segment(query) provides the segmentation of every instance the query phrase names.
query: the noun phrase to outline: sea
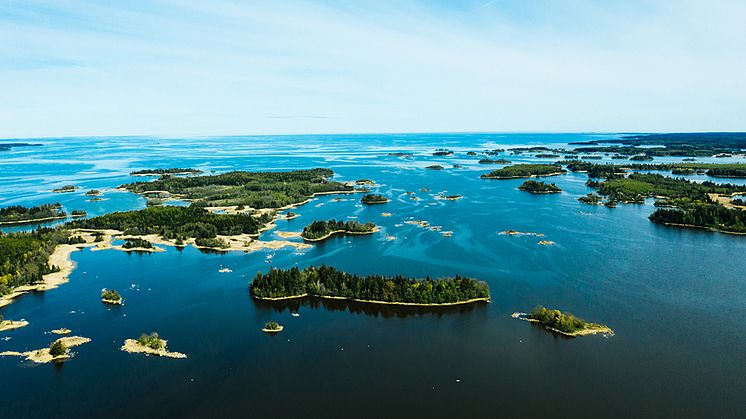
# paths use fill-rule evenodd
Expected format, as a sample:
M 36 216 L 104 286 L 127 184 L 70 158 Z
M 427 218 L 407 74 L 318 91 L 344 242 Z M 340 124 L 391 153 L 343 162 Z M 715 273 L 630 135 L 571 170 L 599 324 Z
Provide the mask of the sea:
M 130 177 L 130 171 L 155 168 L 198 168 L 207 174 L 234 171 L 280 171 L 315 168 L 332 168 L 335 181 L 374 180 L 372 191 L 391 199 L 387 204 L 363 206 L 357 194 L 319 196 L 292 211 L 301 215 L 261 234 L 260 240 L 279 240 L 278 232 L 298 232 L 314 220 L 341 219 L 377 223 L 381 232 L 367 236 L 337 236 L 307 249 L 286 248 L 251 252 L 204 253 L 193 247 L 149 254 L 83 250 L 72 254 L 76 267 L 65 284 L 50 291 L 26 294 L 0 310 L 5 319 L 29 321 L 28 327 L 0 333 L 0 352 L 43 349 L 58 337 L 49 331 L 64 327 L 93 341 L 72 349 L 75 356 L 59 364 L 37 364 L 12 356 L 0 357 L 0 416 L 10 418 L 39 417 L 312 417 L 335 418 L 443 417 L 557 417 L 746 418 L 746 236 L 656 225 L 647 219 L 654 210 L 653 200 L 611 208 L 581 204 L 578 198 L 595 190 L 586 186 L 586 173 L 570 173 L 545 179 L 562 188 L 562 194 L 534 195 L 516 189 L 524 180 L 487 180 L 479 176 L 501 166 L 481 164 L 466 152 L 505 149 L 494 157 L 520 163 L 558 161 L 509 151 L 516 147 L 567 147 L 572 142 L 618 139 L 623 133 L 416 134 L 199 137 L 195 138 L 123 137 L 14 139 L 5 141 L 41 144 L 0 152 L 0 207 L 60 202 L 66 211 L 85 210 L 89 216 L 146 208 L 145 198 L 115 189 L 120 185 L 148 179 Z M 358 274 L 404 275 L 418 278 L 463 275 L 489 283 L 491 303 L 429 309 L 310 299 L 274 303 L 253 301 L 247 288 L 256 274 L 271 269 L 323 265 Z M 565 337 L 510 316 L 538 305 L 559 309 L 613 328 L 614 336 Z M 155 331 L 168 342 L 169 349 L 189 355 L 184 360 L 121 352 L 124 340 Z M 125 300 L 121 307 L 101 304 L 102 288 L 117 289 Z M 283 332 L 271 335 L 260 330 L 269 319 L 283 324 Z M 52 193 L 52 189 L 71 184 L 80 187 L 73 193 Z M 86 190 L 101 189 L 102 201 L 90 202 Z M 423 219 L 440 231 L 405 222 Z M 35 229 L 35 225 L 2 228 L 4 232 Z M 507 230 L 536 233 L 544 236 L 499 234 Z M 441 147 L 455 152 L 452 156 L 432 156 Z M 463 195 L 456 201 L 436 199 L 443 195 Z M 675 162 L 681 158 L 656 158 L 654 162 Z M 705 175 L 690 175 L 693 181 L 709 180 Z M 711 161 L 746 161 L 738 157 Z M 445 170 L 425 169 L 437 163 Z M 388 153 L 413 153 L 403 158 Z M 613 162 L 603 154 L 598 162 Z

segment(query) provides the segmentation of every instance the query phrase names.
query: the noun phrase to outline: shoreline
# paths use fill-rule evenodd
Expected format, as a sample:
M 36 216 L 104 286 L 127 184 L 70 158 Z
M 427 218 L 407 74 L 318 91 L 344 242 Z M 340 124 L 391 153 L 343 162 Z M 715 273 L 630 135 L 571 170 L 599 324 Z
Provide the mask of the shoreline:
M 450 303 L 419 303 L 397 302 L 391 302 L 375 300 L 366 300 L 346 297 L 332 296 L 324 296 L 314 295 L 306 293 L 304 294 L 282 297 L 260 297 L 252 296 L 252 298 L 263 301 L 279 301 L 296 299 L 308 297 L 326 299 L 341 300 L 345 300 L 363 303 L 387 305 L 413 306 L 420 307 L 440 307 L 455 306 L 483 302 L 490 303 L 490 297 L 484 297 Z
M 320 242 L 328 239 L 336 235 L 368 235 L 373 234 L 379 231 L 377 227 L 372 230 L 368 232 L 352 232 L 344 230 L 338 230 L 332 231 L 321 237 L 317 238 L 307 238 L 301 235 L 300 237 L 307 242 Z
M 567 173 L 565 170 L 561 172 L 554 172 L 547 174 L 536 175 L 516 176 L 487 176 L 487 174 L 480 176 L 481 178 L 486 179 L 507 180 L 511 179 L 532 178 L 547 177 L 561 175 Z
M 565 332 L 547 325 L 540 321 L 540 320 L 528 318 L 528 313 L 516 312 L 511 314 L 511 317 L 517 319 L 544 326 L 546 330 L 569 337 L 590 336 L 588 335 L 602 334 L 612 336 L 614 335 L 613 330 L 607 326 L 593 323 L 590 323 L 590 327 L 573 332 Z
M 83 244 L 74 245 L 66 244 L 61 244 L 56 247 L 54 251 L 50 256 L 47 262 L 50 265 L 55 265 L 59 267 L 60 271 L 44 275 L 42 283 L 23 285 L 12 289 L 10 293 L 0 297 L 0 307 L 3 307 L 13 302 L 14 299 L 31 291 L 45 291 L 56 288 L 60 285 L 68 282 L 68 277 L 72 272 L 76 265 L 72 260 L 71 255 L 73 252 L 81 249 L 80 245 L 86 246 Z
M 187 355 L 182 353 L 169 351 L 165 349 L 167 346 L 167 340 L 162 340 L 163 344 L 163 349 L 155 349 L 141 345 L 134 339 L 126 339 L 123 345 L 119 350 L 130 353 L 143 353 L 147 355 L 153 355 L 163 357 L 179 359 L 183 359 L 187 358 Z
M 66 219 L 68 215 L 60 215 L 62 216 L 57 216 L 41 218 L 37 219 L 26 220 L 10 221 L 4 221 L 0 222 L 0 225 L 6 225 L 11 226 L 16 225 L 33 224 L 62 219 Z
M 712 232 L 716 232 L 724 234 L 739 235 L 746 235 L 746 232 L 735 232 L 723 230 L 718 229 L 714 227 L 705 226 L 701 226 L 689 224 L 671 223 L 650 221 L 656 224 L 667 226 L 698 229 Z
M 56 340 L 53 342 L 61 341 L 68 350 L 65 354 L 57 356 L 52 356 L 50 353 L 50 347 L 23 352 L 13 351 L 8 351 L 0 352 L 0 356 L 18 356 L 25 357 L 25 360 L 31 361 L 35 363 L 47 363 L 72 358 L 69 349 L 78 346 L 82 345 L 91 341 L 91 339 L 89 338 L 78 336 L 73 336 L 69 337 L 63 337 Z
M 25 320 L 16 321 L 10 320 L 2 320 L 4 321 L 0 321 L 0 332 L 13 330 L 21 328 L 26 326 L 30 323 L 29 322 Z

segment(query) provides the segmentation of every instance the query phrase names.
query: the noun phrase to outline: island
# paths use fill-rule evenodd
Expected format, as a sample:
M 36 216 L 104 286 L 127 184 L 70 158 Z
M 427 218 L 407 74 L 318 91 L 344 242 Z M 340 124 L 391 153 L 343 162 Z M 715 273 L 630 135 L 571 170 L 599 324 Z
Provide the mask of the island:
M 71 212 L 71 216 L 74 218 L 82 217 L 86 217 L 87 216 L 87 212 L 84 210 L 74 210 L 72 211 Z
M 151 242 L 147 240 L 139 238 L 134 237 L 132 238 L 125 238 L 125 242 L 121 247 L 126 250 L 138 251 L 151 251 L 154 247 Z
M 17 205 L 0 208 L 0 225 L 11 225 L 37 223 L 66 218 L 66 214 L 62 209 L 59 203 L 45 204 L 33 207 L 26 207 Z
M 411 157 L 415 154 L 411 152 L 392 152 L 387 154 L 388 156 L 401 157 Z
M 327 180 L 335 174 L 332 170 L 320 168 L 285 172 L 254 172 L 236 171 L 214 175 L 160 178 L 150 182 L 137 182 L 120 186 L 121 189 L 144 195 L 165 192 L 170 198 L 190 201 L 204 207 L 236 207 L 240 205 L 254 209 L 285 209 L 308 202 L 313 197 L 318 195 L 360 192 L 350 185 Z
M 138 339 L 126 339 L 123 346 L 122 345 L 121 350 L 129 353 L 143 353 L 147 355 L 153 355 L 163 357 L 182 359 L 187 358 L 187 355 L 179 352 L 172 352 L 167 349 L 167 340 L 162 339 L 155 331 L 150 334 L 143 333 Z
M 508 166 L 498 169 L 486 174 L 481 175 L 481 178 L 486 179 L 511 179 L 533 177 L 542 177 L 560 175 L 566 172 L 560 165 L 540 164 L 518 164 L 516 165 Z
M 361 199 L 361 203 L 362 203 L 366 205 L 385 204 L 385 203 L 389 202 L 389 199 L 381 195 L 375 194 L 365 194 Z
M 645 154 L 641 154 L 639 155 L 635 155 L 630 157 L 629 160 L 632 161 L 651 161 L 655 159 L 651 156 Z
M 52 192 L 57 193 L 65 193 L 74 192 L 77 188 L 76 186 L 72 185 L 65 185 L 61 187 L 53 189 Z
M 171 175 L 192 175 L 202 173 L 202 171 L 198 169 L 188 168 L 169 168 L 167 169 L 147 169 L 130 172 L 130 176 L 148 176 Z
M 430 165 L 425 167 L 425 169 L 434 170 L 444 170 L 444 168 L 442 165 L 436 164 L 434 165 Z
M 101 191 L 96 189 L 91 189 L 84 194 L 87 196 L 99 196 L 101 193 Z
M 8 351 L 0 352 L 0 356 L 18 356 L 23 357 L 27 360 L 37 363 L 46 363 L 62 361 L 71 357 L 69 349 L 90 342 L 92 339 L 78 336 L 73 336 L 69 337 L 63 337 L 58 339 L 51 343 L 49 347 L 25 352 Z
M 0 332 L 12 330 L 24 327 L 28 325 L 28 321 L 22 320 L 17 321 L 9 320 L 5 320 L 1 314 L 0 317 Z
M 559 310 L 553 309 L 548 309 L 542 306 L 537 306 L 527 315 L 524 313 L 513 313 L 512 317 L 544 325 L 547 330 L 567 336 L 573 337 L 597 334 L 614 335 L 613 331 L 607 326 L 599 324 L 587 322 L 569 313 L 563 313 Z
M 344 299 L 369 303 L 420 306 L 444 306 L 485 302 L 490 302 L 489 286 L 484 282 L 459 276 L 436 279 L 427 278 L 419 280 L 398 275 L 394 276 L 370 275 L 360 276 L 337 270 L 334 268 L 323 265 L 319 267 L 310 267 L 300 270 L 296 267 L 289 269 L 272 269 L 265 274 L 259 272 L 249 286 L 250 296 L 260 300 L 278 300 L 311 297 L 335 299 Z
M 553 183 L 548 183 L 531 180 L 526 180 L 523 184 L 518 187 L 518 189 L 524 191 L 535 194 L 546 194 L 561 193 L 562 189 L 558 187 Z
M 278 333 L 280 332 L 285 328 L 277 322 L 275 321 L 268 321 L 264 326 L 262 329 L 263 332 L 268 333 Z
M 437 149 L 436 151 L 431 154 L 434 156 L 451 156 L 455 153 L 451 150 L 445 149 Z
M 483 158 L 478 161 L 479 164 L 500 164 L 507 165 L 513 163 L 509 160 L 503 159 L 499 159 Z
M 371 234 L 377 231 L 376 225 L 372 222 L 362 223 L 355 221 L 346 221 L 332 219 L 327 221 L 315 221 L 305 227 L 300 235 L 306 242 L 319 242 L 327 239 L 335 235 L 362 235 Z
M 101 296 L 102 302 L 106 304 L 117 305 L 123 305 L 123 300 L 120 294 L 115 290 L 103 289 Z

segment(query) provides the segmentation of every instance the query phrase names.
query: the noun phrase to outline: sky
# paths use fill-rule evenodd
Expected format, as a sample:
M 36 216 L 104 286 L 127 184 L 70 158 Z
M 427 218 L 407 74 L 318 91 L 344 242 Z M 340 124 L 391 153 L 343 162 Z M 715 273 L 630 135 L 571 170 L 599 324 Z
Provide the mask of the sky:
M 517 0 L 225 1 L 187 0 L 139 1 L 0 0 L 0 138 L 125 135 L 187 136 L 320 133 L 445 132 L 581 132 L 745 131 L 746 123 L 746 0 L 641 0 Z

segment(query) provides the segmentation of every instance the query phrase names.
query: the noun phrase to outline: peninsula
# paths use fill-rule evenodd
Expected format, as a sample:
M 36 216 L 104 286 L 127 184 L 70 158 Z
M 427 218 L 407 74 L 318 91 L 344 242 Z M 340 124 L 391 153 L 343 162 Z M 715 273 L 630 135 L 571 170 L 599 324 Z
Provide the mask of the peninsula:
M 66 214 L 62 209 L 59 203 L 45 204 L 33 207 L 24 207 L 18 205 L 0 208 L 0 225 L 11 225 L 35 223 L 49 221 L 66 218 Z
M 169 168 L 167 169 L 146 169 L 142 170 L 134 171 L 129 174 L 132 176 L 148 176 L 171 175 L 192 175 L 202 173 L 202 171 L 198 169 L 188 168 Z
M 335 299 L 344 299 L 369 303 L 420 306 L 444 306 L 482 302 L 489 302 L 490 294 L 488 285 L 484 282 L 459 276 L 437 279 L 426 278 L 421 280 L 399 276 L 370 275 L 362 276 L 347 273 L 323 265 L 319 267 L 308 267 L 302 270 L 295 267 L 287 270 L 281 269 L 272 269 L 266 274 L 259 272 L 249 286 L 250 293 L 253 298 L 264 300 L 278 300 L 299 298 L 308 296 Z

